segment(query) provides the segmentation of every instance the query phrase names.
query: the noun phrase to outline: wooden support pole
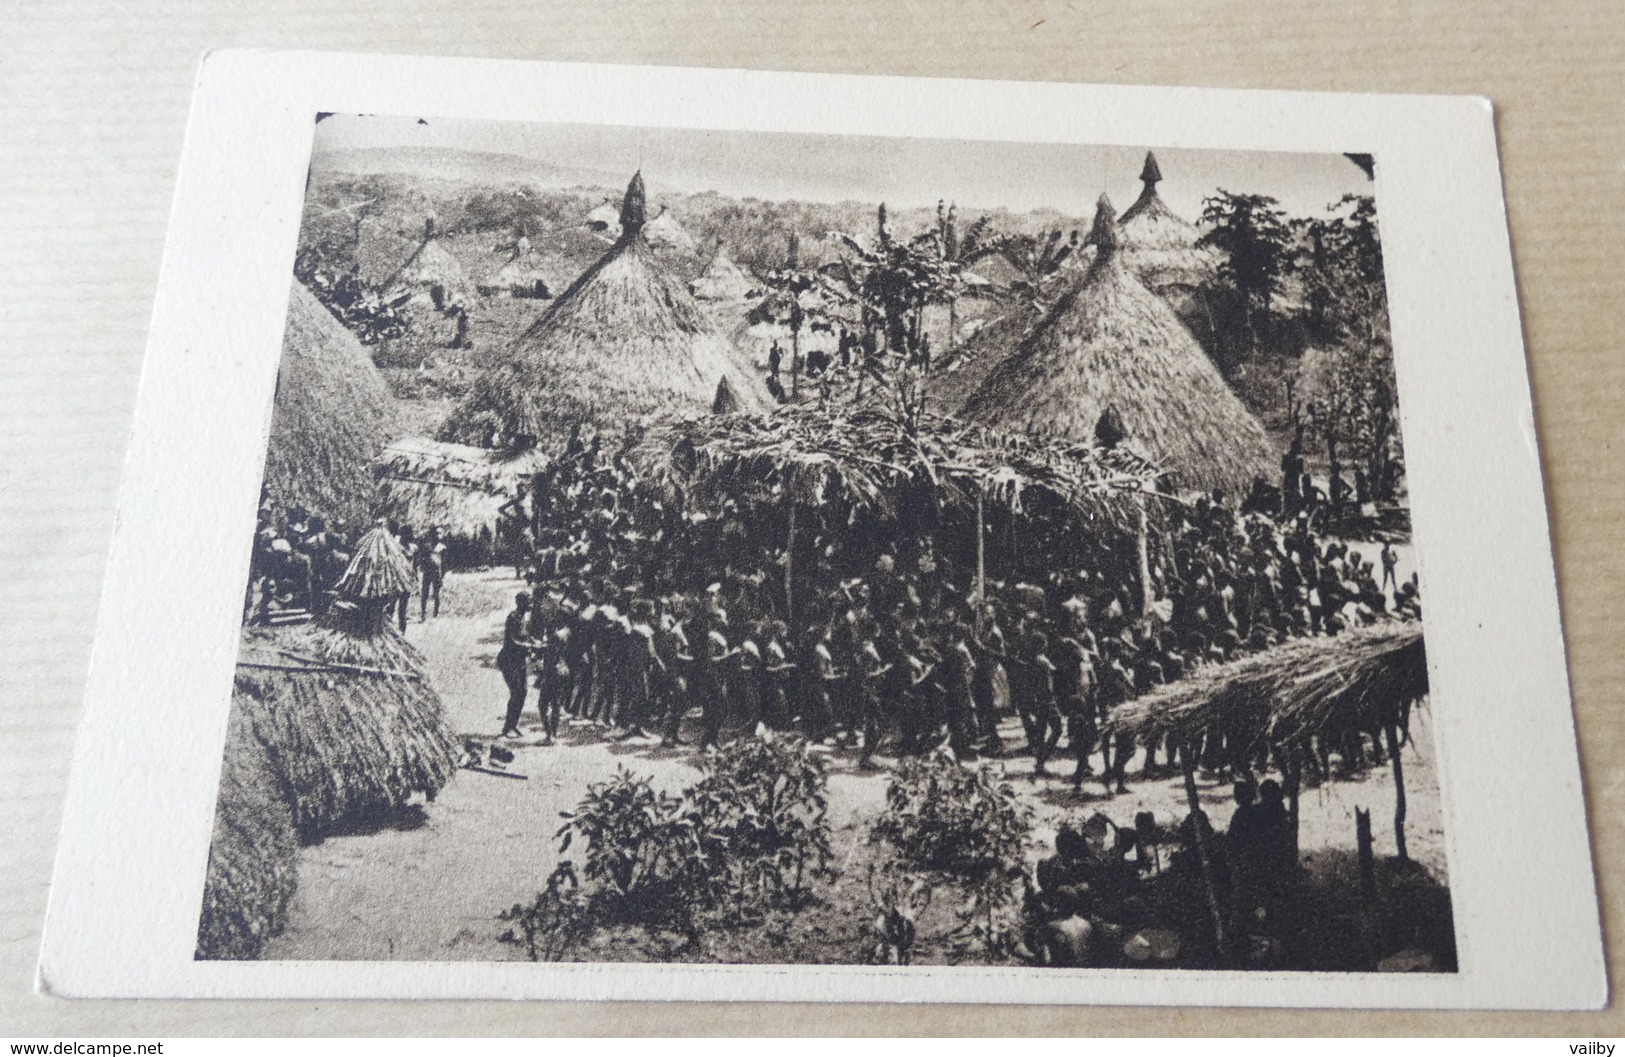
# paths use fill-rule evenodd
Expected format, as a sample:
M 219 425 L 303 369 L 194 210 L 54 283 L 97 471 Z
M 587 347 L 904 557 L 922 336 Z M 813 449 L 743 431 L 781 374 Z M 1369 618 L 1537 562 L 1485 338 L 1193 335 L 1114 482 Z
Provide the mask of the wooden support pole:
M 789 513 L 786 552 L 785 570 L 786 621 L 794 633 L 793 585 L 794 565 L 794 550 L 796 531 L 796 516 L 797 506 L 793 496 L 789 496 Z
M 1228 953 L 1223 908 L 1217 890 L 1205 832 L 1194 816 L 1200 814 L 1205 820 L 1206 814 L 1201 809 L 1195 781 L 1194 756 L 1190 742 L 1186 741 L 1180 748 L 1187 802 L 1193 817 L 1192 826 L 1203 883 L 1214 927 L 1217 952 L 1222 961 Z
M 1145 499 L 1143 495 L 1138 498 L 1138 516 L 1137 549 L 1138 568 L 1142 591 L 1142 600 L 1141 619 L 1146 620 L 1152 615 L 1154 603 L 1149 562 L 1148 521 Z
M 1396 799 L 1394 821 L 1397 858 L 1401 861 L 1408 861 L 1408 855 L 1405 832 L 1407 808 L 1401 748 L 1395 725 L 1389 724 L 1384 727 L 1394 778 Z

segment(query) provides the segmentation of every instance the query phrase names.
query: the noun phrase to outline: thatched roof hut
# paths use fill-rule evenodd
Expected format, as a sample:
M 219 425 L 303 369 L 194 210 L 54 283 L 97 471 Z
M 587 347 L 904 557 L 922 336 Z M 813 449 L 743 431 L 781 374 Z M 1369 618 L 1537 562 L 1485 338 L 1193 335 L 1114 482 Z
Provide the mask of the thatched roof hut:
M 404 805 L 414 794 L 434 795 L 452 775 L 459 754 L 455 738 L 446 721 L 439 696 L 429 683 L 423 658 L 387 621 L 367 621 L 367 603 L 350 600 L 342 588 L 334 616 L 319 623 L 244 629 L 236 670 L 234 706 L 247 716 L 257 738 L 268 748 L 278 782 L 288 799 L 296 828 L 309 834 L 343 821 L 375 816 Z M 355 561 L 345 579 L 359 585 L 382 585 L 393 574 L 378 571 L 354 572 Z
M 657 250 L 690 255 L 696 251 L 697 243 L 691 234 L 676 220 L 667 207 L 662 206 L 660 212 L 645 225 L 643 232 L 646 241 Z
M 699 276 L 689 284 L 690 293 L 699 301 L 714 303 L 741 302 L 747 300 L 758 286 L 731 258 L 720 238 L 713 256 Z
M 520 485 L 549 464 L 546 456 L 534 449 L 516 454 L 466 445 L 409 437 L 397 441 L 385 449 L 377 468 L 380 512 L 420 531 L 433 527 L 439 529 L 443 537 L 454 540 L 494 539 L 503 506 L 516 496 Z
M 522 237 L 509 258 L 479 283 L 479 292 L 520 299 L 550 299 L 557 288 L 539 254 L 530 248 L 529 240 Z
M 393 432 L 396 413 L 394 401 L 365 347 L 297 280 L 291 293 L 267 451 L 263 483 L 271 502 L 283 507 L 299 505 L 327 517 L 362 521 L 370 515 L 374 497 L 372 466 Z
M 1149 740 L 1160 737 L 1188 743 L 1216 725 L 1244 752 L 1263 746 L 1305 745 L 1310 737 L 1339 737 L 1348 731 L 1371 732 L 1402 723 L 1410 707 L 1428 696 L 1429 682 L 1421 622 L 1392 620 L 1328 637 L 1303 637 L 1229 663 L 1200 668 L 1179 681 L 1160 687 L 1112 710 L 1104 729 Z
M 622 235 L 608 253 L 553 302 L 548 311 L 518 340 L 506 361 L 481 376 L 441 430 L 441 440 L 488 445 L 495 433 L 503 444 L 527 437 L 538 441 L 566 437 L 578 423 L 588 422 L 605 434 L 620 434 L 657 415 L 708 412 L 720 380 L 726 377 L 743 407 L 755 410 L 770 406 L 765 384 L 678 280 L 657 262 L 643 234 L 645 203 L 641 174 L 630 182 L 621 213 Z
M 405 295 L 415 301 L 427 302 L 439 311 L 458 305 L 471 306 L 476 298 L 476 290 L 462 266 L 436 237 L 435 223 L 432 218 L 426 221 L 423 239 L 418 247 L 383 285 L 384 296 L 389 299 Z
M 266 746 L 255 734 L 245 709 L 231 708 L 195 953 L 197 959 L 252 959 L 258 957 L 267 941 L 282 931 L 296 886 L 298 838 Z
M 615 238 L 620 235 L 620 211 L 612 201 L 607 199 L 588 213 L 584 223 L 593 232 Z
M 1063 296 L 1014 353 L 997 366 L 964 406 L 964 417 L 1010 432 L 1051 433 L 1080 442 L 1093 439 L 1103 416 L 1114 415 L 1126 430 L 1126 443 L 1163 466 L 1179 489 L 1223 490 L 1231 495 L 1245 494 L 1256 475 L 1269 475 L 1273 459 L 1263 427 L 1239 400 L 1168 304 L 1144 286 L 1120 258 L 1114 210 L 1102 195 L 1091 237 L 1098 254 L 1086 275 Z
M 1164 179 L 1154 154 L 1148 150 L 1140 178 L 1143 186 L 1140 196 L 1121 216 L 1118 225 L 1123 260 L 1145 285 L 1159 292 L 1170 286 L 1195 286 L 1214 278 L 1217 267 L 1217 257 L 1212 251 L 1198 247 L 1200 233 L 1196 226 L 1175 213 L 1158 194 L 1156 185 Z

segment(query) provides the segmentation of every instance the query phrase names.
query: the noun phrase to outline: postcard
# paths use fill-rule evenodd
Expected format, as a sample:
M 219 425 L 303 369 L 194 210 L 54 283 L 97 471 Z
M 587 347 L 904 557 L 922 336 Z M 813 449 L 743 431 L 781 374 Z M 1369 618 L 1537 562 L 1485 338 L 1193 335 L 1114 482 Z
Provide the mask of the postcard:
M 42 955 L 39 986 L 65 996 L 543 998 L 1596 1008 L 1607 991 L 1563 647 L 1490 106 L 1485 100 L 1002 83 L 227 50 L 203 62 L 157 299 Z

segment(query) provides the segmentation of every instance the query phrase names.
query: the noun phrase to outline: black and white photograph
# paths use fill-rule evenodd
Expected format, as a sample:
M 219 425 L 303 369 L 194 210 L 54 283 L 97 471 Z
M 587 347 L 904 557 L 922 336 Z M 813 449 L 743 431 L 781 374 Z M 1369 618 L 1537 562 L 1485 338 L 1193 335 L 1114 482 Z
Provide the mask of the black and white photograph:
M 1384 266 L 1379 156 L 645 128 L 318 113 L 289 292 L 195 952 L 198 960 L 494 961 L 1453 973 L 1458 965 L 1423 620 Z

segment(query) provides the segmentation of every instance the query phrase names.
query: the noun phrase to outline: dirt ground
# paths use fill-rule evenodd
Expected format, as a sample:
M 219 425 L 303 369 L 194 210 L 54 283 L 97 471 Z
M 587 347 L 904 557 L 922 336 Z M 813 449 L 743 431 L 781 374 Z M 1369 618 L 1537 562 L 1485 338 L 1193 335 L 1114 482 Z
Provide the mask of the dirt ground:
M 693 748 L 662 749 L 653 739 L 610 740 L 603 729 L 574 724 L 556 746 L 541 746 L 533 708 L 509 769 L 525 780 L 462 770 L 432 802 L 388 821 L 330 836 L 301 851 L 298 886 L 287 929 L 264 952 L 269 959 L 509 960 L 524 956 L 502 941 L 497 913 L 533 897 L 555 865 L 560 812 L 574 809 L 588 786 L 624 766 L 674 793 L 699 775 Z M 863 880 L 875 853 L 866 835 L 883 805 L 888 770 L 858 771 L 850 754 L 831 752 L 829 794 L 838 879 L 820 895 L 821 908 L 764 925 L 750 943 L 722 935 L 713 948 L 681 956 L 734 961 L 859 960 L 862 926 L 872 917 Z M 408 636 L 426 655 L 455 730 L 486 739 L 500 730 L 507 692 L 493 665 L 505 609 L 520 584 L 507 569 L 448 575 L 441 617 L 410 625 Z M 1130 792 L 1108 797 L 1097 782 L 1075 795 L 1065 777 L 1035 778 L 1029 756 L 991 761 L 1035 813 L 1034 856 L 1049 855 L 1057 827 L 1100 812 L 1121 825 L 1131 825 L 1137 812 L 1151 810 L 1162 825 L 1173 826 L 1187 812 L 1183 784 L 1177 777 L 1137 781 L 1138 760 L 1129 767 Z M 1385 767 L 1358 778 L 1303 791 L 1300 842 L 1309 874 L 1348 874 L 1355 841 L 1355 808 L 1371 810 L 1377 857 L 1394 855 L 1392 771 Z M 1437 887 L 1446 884 L 1447 870 L 1431 728 L 1425 709 L 1414 720 L 1404 762 L 1409 816 L 1406 831 L 1409 854 Z M 953 960 L 952 914 L 944 907 L 921 918 L 921 961 Z M 606 935 L 585 958 L 636 960 L 675 955 Z M 1206 777 L 1198 784 L 1202 806 L 1218 828 L 1227 825 L 1232 806 L 1228 785 Z M 1006 743 L 1020 745 L 1019 725 L 1012 719 Z M 1410 554 L 1403 554 L 1402 576 L 1410 572 Z

